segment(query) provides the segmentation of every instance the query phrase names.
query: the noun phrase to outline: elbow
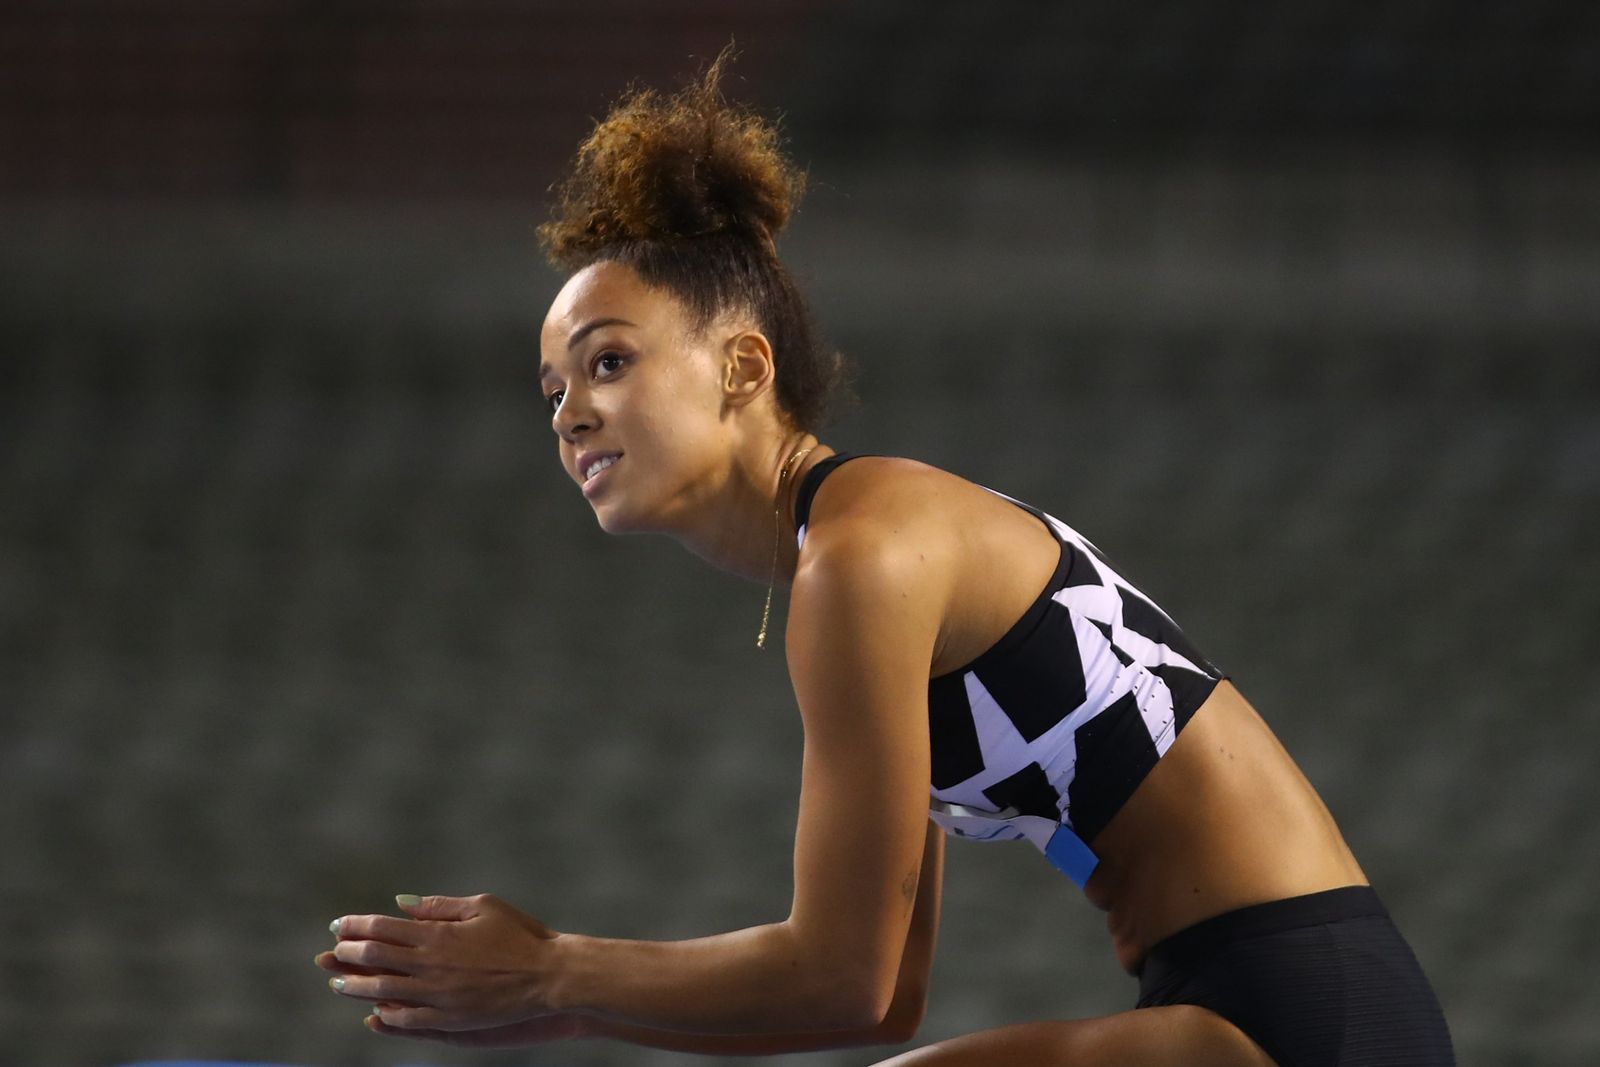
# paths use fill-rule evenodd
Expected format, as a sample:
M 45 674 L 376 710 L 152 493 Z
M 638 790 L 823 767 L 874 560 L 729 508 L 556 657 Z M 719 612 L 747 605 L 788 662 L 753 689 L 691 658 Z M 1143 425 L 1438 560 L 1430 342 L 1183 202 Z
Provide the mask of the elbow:
M 823 1030 L 865 1032 L 876 1036 L 892 1015 L 892 989 L 886 990 L 875 984 L 839 981 L 818 1006 L 811 1020 L 816 1027 Z
M 885 1045 L 900 1045 L 909 1043 L 915 1040 L 920 1024 L 920 1020 L 892 1023 L 887 1019 L 874 1033 L 875 1043 Z
M 893 972 L 885 975 L 881 969 L 863 966 L 858 961 L 848 966 L 824 967 L 819 981 L 812 986 L 814 993 L 806 1014 L 808 1028 L 832 1031 L 851 1031 L 876 1037 L 889 1021 L 897 1018 L 896 1008 L 899 1002 Z
M 922 988 L 903 987 L 896 990 L 891 1002 L 874 1032 L 878 1043 L 889 1045 L 905 1044 L 915 1039 L 926 1012 L 926 990 Z
M 926 989 L 919 987 L 897 986 L 892 976 L 886 981 L 876 980 L 836 984 L 834 994 L 824 1011 L 827 1018 L 826 1029 L 856 1032 L 862 1035 L 867 1043 L 889 1045 L 903 1044 L 914 1039 L 926 1013 Z
M 901 979 L 899 952 L 865 950 L 858 942 L 844 943 L 833 941 L 825 946 L 814 946 L 810 952 L 797 951 L 790 958 L 795 980 L 788 998 L 791 1025 L 798 1024 L 797 1029 L 851 1033 L 862 1043 L 889 1043 L 888 1034 L 907 1033 L 906 1041 L 921 1021 L 924 993 L 920 987 L 914 997 Z

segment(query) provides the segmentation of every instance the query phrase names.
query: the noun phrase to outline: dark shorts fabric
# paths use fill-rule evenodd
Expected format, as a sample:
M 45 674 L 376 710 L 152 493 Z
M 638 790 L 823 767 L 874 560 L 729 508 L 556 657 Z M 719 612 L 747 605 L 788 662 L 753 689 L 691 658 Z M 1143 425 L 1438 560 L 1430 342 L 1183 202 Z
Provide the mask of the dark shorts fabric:
M 1342 888 L 1248 907 L 1208 919 L 1165 939 L 1150 950 L 1140 970 L 1140 1008 L 1181 1004 L 1200 1005 L 1231 1021 L 1261 1046 L 1280 1067 L 1446 1067 L 1455 1061 L 1447 1026 L 1436 995 L 1411 950 L 1371 887 Z

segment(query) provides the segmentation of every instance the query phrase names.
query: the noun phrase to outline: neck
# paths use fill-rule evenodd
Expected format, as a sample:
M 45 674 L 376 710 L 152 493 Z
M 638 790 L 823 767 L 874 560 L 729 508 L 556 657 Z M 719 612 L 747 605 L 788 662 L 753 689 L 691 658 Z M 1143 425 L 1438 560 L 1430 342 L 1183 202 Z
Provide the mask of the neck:
M 794 506 L 805 471 L 834 451 L 808 433 L 787 433 L 764 445 L 751 459 L 736 459 L 713 505 L 700 509 L 700 520 L 690 528 L 674 530 L 672 536 L 692 552 L 719 568 L 765 585 L 770 581 L 787 586 L 792 580 L 798 560 L 794 523 Z

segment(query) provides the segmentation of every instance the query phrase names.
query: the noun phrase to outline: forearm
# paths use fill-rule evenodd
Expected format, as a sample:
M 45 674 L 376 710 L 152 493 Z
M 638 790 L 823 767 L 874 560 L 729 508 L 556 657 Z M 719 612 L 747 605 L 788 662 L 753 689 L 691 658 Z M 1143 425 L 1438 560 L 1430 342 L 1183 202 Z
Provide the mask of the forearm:
M 922 1020 L 925 1003 L 923 986 L 916 979 L 898 985 L 889 1012 L 877 1027 L 826 1031 L 815 1030 L 767 1034 L 700 1034 L 642 1027 L 580 1015 L 578 1036 L 610 1039 L 648 1047 L 705 1055 L 744 1056 L 761 1056 L 866 1046 L 904 1044 L 914 1038 Z
M 692 940 L 665 942 L 616 940 L 565 934 L 557 938 L 555 977 L 548 998 L 552 1006 L 623 1026 L 696 1035 L 766 1035 L 872 1030 L 883 1020 L 884 1006 L 877 990 L 858 962 L 820 958 L 788 923 L 777 923 Z

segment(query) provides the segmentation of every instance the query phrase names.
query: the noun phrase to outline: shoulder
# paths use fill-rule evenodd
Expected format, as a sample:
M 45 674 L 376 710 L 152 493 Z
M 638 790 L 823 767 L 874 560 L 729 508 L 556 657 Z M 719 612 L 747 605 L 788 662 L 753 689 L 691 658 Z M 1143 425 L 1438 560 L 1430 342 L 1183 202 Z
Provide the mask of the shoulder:
M 961 544 L 945 506 L 952 484 L 963 484 L 956 476 L 910 459 L 872 456 L 853 460 L 832 471 L 817 493 L 791 591 L 787 645 L 793 658 L 833 660 L 842 641 L 874 660 L 920 663 L 923 683 L 933 650 L 940 644 L 961 563 Z
M 863 455 L 842 463 L 827 475 L 812 498 L 806 543 L 809 550 L 813 533 L 823 538 L 849 536 L 890 535 L 897 531 L 905 533 L 934 533 L 949 526 L 952 512 L 971 491 L 982 491 L 972 483 L 949 472 L 917 460 L 891 456 Z
M 812 501 L 804 546 L 798 562 L 795 579 L 796 596 L 815 586 L 849 578 L 862 581 L 892 580 L 898 570 L 922 571 L 924 579 L 935 576 L 943 568 L 953 568 L 956 561 L 950 513 L 966 482 L 952 474 L 915 460 L 888 456 L 861 456 L 842 464 L 828 474 Z

